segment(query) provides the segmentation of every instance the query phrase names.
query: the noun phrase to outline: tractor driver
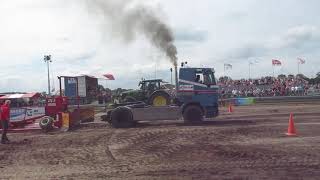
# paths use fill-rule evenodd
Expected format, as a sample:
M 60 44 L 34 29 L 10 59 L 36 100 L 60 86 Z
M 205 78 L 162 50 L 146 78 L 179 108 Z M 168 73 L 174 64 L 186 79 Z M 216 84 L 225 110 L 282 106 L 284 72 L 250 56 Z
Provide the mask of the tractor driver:
M 155 85 L 153 83 L 149 83 L 148 86 L 148 91 L 153 92 L 155 89 Z

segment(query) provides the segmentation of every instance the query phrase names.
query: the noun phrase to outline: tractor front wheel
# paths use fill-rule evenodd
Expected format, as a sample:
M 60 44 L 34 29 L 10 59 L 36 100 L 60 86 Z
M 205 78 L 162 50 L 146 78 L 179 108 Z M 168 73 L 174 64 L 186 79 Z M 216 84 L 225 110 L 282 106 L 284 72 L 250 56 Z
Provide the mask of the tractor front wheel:
M 54 121 L 52 117 L 46 116 L 44 117 L 40 120 L 39 125 L 43 131 L 47 132 L 53 129 L 53 121 Z

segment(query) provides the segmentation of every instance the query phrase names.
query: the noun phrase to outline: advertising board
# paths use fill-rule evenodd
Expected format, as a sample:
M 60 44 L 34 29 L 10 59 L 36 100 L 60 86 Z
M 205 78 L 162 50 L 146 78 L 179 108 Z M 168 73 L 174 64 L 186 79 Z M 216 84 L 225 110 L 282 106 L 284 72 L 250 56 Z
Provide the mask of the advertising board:
M 76 97 L 77 95 L 77 81 L 75 77 L 66 77 L 64 82 L 65 86 L 65 96 L 70 97 Z

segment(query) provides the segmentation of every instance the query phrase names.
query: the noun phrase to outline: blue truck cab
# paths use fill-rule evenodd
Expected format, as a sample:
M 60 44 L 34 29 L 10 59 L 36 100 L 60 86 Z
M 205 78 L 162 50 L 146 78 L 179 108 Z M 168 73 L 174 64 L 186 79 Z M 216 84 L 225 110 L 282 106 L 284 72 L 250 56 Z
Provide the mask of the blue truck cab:
M 180 68 L 179 73 L 179 78 L 178 82 L 177 95 L 180 106 L 181 104 L 182 112 L 183 116 L 186 121 L 201 121 L 203 117 L 212 118 L 218 116 L 219 112 L 218 107 L 219 87 L 216 82 L 214 74 L 215 72 L 213 68 Z

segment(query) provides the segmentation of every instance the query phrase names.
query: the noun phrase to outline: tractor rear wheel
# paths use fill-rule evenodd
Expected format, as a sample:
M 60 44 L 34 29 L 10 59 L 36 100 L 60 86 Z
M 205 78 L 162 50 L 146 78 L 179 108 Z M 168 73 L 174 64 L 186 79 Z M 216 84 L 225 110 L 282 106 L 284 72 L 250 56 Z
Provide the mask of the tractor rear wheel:
M 112 127 L 117 128 L 128 128 L 133 126 L 134 125 L 133 116 L 131 109 L 127 107 L 122 106 L 115 109 L 111 112 L 111 123 Z
M 196 105 L 191 105 L 187 106 L 184 110 L 183 113 L 184 122 L 187 123 L 198 123 L 202 122 L 204 114 L 203 111 L 200 106 Z
M 165 92 L 161 91 L 157 91 L 159 92 L 156 92 L 150 96 L 149 100 L 149 104 L 153 106 L 166 106 L 171 104 L 171 99 L 169 94 Z

